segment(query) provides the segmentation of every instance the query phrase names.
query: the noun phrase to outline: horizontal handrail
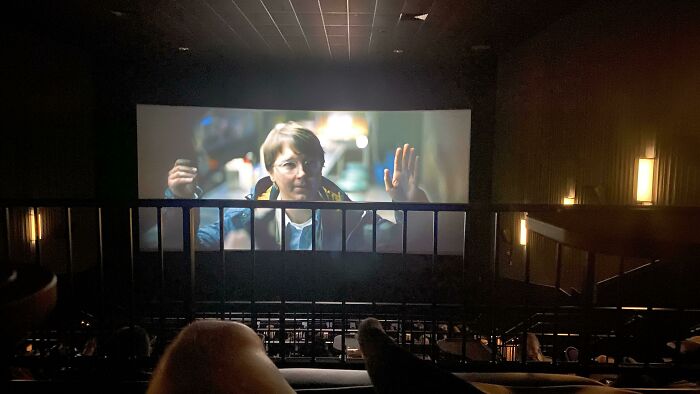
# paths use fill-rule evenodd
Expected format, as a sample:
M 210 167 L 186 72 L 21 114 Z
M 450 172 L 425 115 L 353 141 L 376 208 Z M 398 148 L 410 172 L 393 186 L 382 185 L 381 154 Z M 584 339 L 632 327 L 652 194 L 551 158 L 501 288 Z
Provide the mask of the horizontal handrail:
M 63 199 L 0 199 L 0 206 L 7 207 L 27 207 L 31 206 L 52 207 L 179 207 L 194 208 L 198 207 L 253 208 L 286 208 L 311 209 L 379 210 L 443 211 L 521 212 L 598 212 L 602 213 L 621 210 L 636 212 L 680 213 L 700 213 L 700 206 L 607 205 L 588 205 L 584 204 L 572 205 L 549 204 L 513 203 L 459 203 L 413 202 L 371 202 L 337 201 L 242 200 L 238 199 L 147 199 L 125 200 Z

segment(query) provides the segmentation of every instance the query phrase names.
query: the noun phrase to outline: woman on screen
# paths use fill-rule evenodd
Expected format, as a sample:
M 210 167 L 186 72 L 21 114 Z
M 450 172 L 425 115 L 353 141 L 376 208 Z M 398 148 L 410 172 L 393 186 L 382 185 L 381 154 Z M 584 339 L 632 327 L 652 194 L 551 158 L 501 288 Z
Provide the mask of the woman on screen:
M 320 173 L 324 165 L 324 151 L 318 138 L 313 132 L 293 122 L 277 125 L 270 131 L 261 148 L 263 162 L 270 176 L 259 180 L 249 198 L 259 200 L 335 201 L 351 201 L 344 191 Z M 396 149 L 393 174 L 388 169 L 384 170 L 385 188 L 394 202 L 428 202 L 426 194 L 418 185 L 418 156 L 412 146 L 407 144 Z M 286 250 L 308 250 L 312 248 L 311 209 L 286 209 L 285 232 Z M 347 250 L 371 250 L 372 240 L 372 213 L 365 211 L 347 211 L 346 217 L 347 227 Z M 330 214 L 325 210 L 316 210 L 316 248 L 320 250 L 340 250 L 341 244 L 341 216 Z M 169 174 L 166 198 L 199 198 L 195 185 L 196 168 L 176 162 Z M 280 211 L 276 209 L 277 215 L 267 215 L 260 224 L 256 218 L 255 229 L 256 246 L 260 249 L 279 249 L 282 222 Z M 246 208 L 232 208 L 224 211 L 224 231 L 226 239 L 250 230 L 250 210 Z M 387 220 L 377 217 L 377 249 L 390 248 L 400 243 L 401 229 L 394 230 L 395 225 Z M 219 248 L 220 227 L 218 222 L 200 227 L 197 232 L 198 246 L 205 248 Z

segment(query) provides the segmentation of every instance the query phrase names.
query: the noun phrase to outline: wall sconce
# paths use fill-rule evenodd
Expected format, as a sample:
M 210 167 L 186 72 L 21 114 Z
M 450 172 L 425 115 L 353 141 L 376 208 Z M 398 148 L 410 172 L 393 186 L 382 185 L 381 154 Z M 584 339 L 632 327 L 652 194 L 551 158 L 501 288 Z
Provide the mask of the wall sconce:
M 519 244 L 523 246 L 526 246 L 527 242 L 527 225 L 526 223 L 527 219 L 527 215 L 526 213 L 524 218 L 520 219 L 520 227 Z
M 575 195 L 576 197 L 576 183 L 574 177 L 568 177 L 566 183 L 566 187 L 567 193 L 562 199 L 562 205 L 576 205 Z
M 655 158 L 640 158 L 638 161 L 638 169 L 636 197 L 637 202 L 645 204 L 652 204 L 652 196 L 654 172 L 654 168 Z
M 29 211 L 29 238 L 31 242 L 35 242 L 42 239 L 42 229 L 41 214 L 37 209 L 35 214 L 35 209 L 31 208 Z

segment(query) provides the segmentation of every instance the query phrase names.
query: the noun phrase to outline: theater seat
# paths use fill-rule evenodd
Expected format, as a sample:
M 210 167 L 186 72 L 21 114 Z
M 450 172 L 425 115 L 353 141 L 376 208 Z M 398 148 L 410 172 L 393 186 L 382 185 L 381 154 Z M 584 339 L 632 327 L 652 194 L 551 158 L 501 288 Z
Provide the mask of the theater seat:
M 483 392 L 496 394 L 505 393 L 555 392 L 560 393 L 615 393 L 634 392 L 614 388 L 606 386 L 594 380 L 574 375 L 539 373 L 505 372 L 501 373 L 456 373 L 455 375 L 474 384 Z M 281 372 L 284 377 L 297 392 L 332 393 L 375 393 L 367 371 L 361 370 L 298 368 L 282 368 Z
M 284 377 L 295 390 L 300 389 L 334 388 L 345 387 L 372 386 L 368 373 L 363 370 L 329 369 L 305 368 L 282 368 L 280 371 Z
M 492 373 L 471 372 L 467 373 L 455 373 L 456 376 L 467 381 L 508 386 L 513 387 L 536 387 L 559 386 L 570 386 L 574 385 L 581 386 L 601 386 L 608 387 L 595 380 L 575 375 L 564 374 L 542 373 L 512 372 L 498 372 Z

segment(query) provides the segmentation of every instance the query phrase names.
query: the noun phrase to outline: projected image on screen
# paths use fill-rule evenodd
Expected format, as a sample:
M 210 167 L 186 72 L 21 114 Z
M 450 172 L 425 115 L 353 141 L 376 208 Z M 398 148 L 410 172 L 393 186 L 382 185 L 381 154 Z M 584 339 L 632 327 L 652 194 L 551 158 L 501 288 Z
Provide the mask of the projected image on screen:
M 409 202 L 466 203 L 468 199 L 470 110 L 408 111 L 303 111 L 263 110 L 137 105 L 139 198 L 259 199 L 355 201 L 405 201 Z M 216 220 L 203 215 L 202 226 Z
M 315 133 L 324 151 L 322 176 L 333 182 L 354 201 L 390 201 L 391 197 L 385 190 L 384 169 L 393 170 L 396 149 L 410 143 L 419 158 L 417 172 L 421 187 L 431 202 L 467 202 L 470 123 L 470 110 L 428 111 L 375 111 L 351 112 L 258 110 L 137 105 L 139 198 L 163 198 L 168 184 L 168 174 L 178 159 L 187 160 L 187 165 L 196 168 L 195 184 L 201 191 L 200 199 L 243 199 L 252 195 L 256 182 L 269 175 L 261 155 L 261 146 L 272 129 L 288 122 L 292 122 Z

